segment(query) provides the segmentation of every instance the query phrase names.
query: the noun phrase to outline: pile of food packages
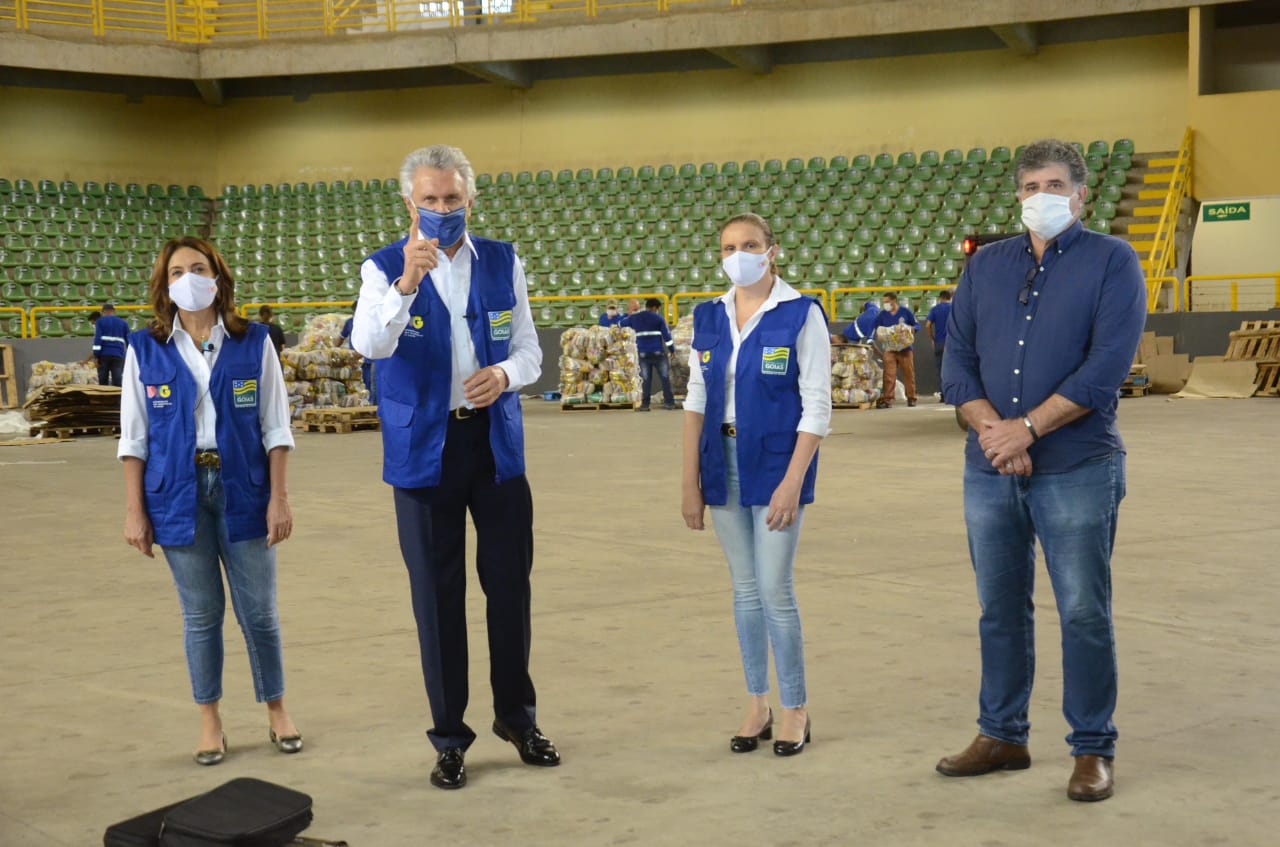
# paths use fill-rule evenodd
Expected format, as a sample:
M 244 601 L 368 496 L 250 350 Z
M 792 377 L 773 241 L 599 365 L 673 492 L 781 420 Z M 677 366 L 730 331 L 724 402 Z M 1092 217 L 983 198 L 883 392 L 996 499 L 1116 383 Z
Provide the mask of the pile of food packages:
M 311 318 L 300 335 L 298 346 L 284 348 L 280 356 L 292 417 L 299 418 L 303 409 L 368 406 L 368 393 L 363 384 L 360 365 L 362 358 L 358 352 L 342 343 L 341 330 L 349 314 L 324 314 Z
M 873 402 L 879 399 L 882 392 L 883 372 L 873 347 L 867 344 L 832 345 L 832 404 L 857 404 Z
M 877 327 L 875 334 L 876 342 L 882 349 L 895 352 L 904 350 L 914 344 L 915 331 L 911 326 L 904 323 L 899 323 L 886 327 Z
M 98 385 L 97 364 L 87 363 L 57 363 L 46 361 L 39 361 L 32 365 L 31 374 L 27 386 L 27 399 L 31 398 L 46 386 L 79 385 Z
M 691 345 L 693 334 L 693 315 L 691 311 L 679 319 L 672 332 L 675 352 L 675 356 L 670 368 L 670 379 L 673 391 L 677 395 L 683 395 L 687 393 L 687 387 L 690 375 L 689 364 Z
M 634 404 L 639 401 L 641 389 L 634 329 L 617 326 L 609 327 L 592 326 L 571 328 L 564 331 L 561 336 L 560 379 L 561 402 L 565 404 L 601 403 Z

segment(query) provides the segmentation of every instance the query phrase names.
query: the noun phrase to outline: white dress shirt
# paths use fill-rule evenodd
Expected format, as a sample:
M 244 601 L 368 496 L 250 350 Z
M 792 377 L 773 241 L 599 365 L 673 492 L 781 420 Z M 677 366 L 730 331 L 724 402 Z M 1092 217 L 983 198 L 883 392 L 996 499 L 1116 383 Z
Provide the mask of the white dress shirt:
M 410 319 L 409 309 L 420 292 L 404 296 L 371 260 L 366 260 L 361 267 L 362 284 L 350 338 L 351 346 L 368 359 L 382 359 L 392 356 Z M 467 317 L 473 261 L 477 252 L 468 235 L 452 260 L 441 250 L 437 251 L 438 267 L 430 272 L 431 283 L 450 314 L 452 361 L 450 409 L 471 405 L 463 397 L 463 384 L 480 369 Z M 514 392 L 536 381 L 540 377 L 542 357 L 528 300 L 527 283 L 520 259 L 516 256 L 513 269 L 513 285 L 516 301 L 512 316 L 512 331 L 508 359 L 495 364 L 507 374 L 507 391 Z
M 203 352 L 197 349 L 189 333 L 182 328 L 179 316 L 175 314 L 174 325 L 170 337 L 194 380 L 198 398 L 195 409 L 196 450 L 214 450 L 218 447 L 216 439 L 216 405 L 209 397 L 211 372 L 226 338 L 226 331 L 221 316 L 212 329 L 208 340 L 212 347 L 212 352 Z M 258 393 L 258 413 L 264 450 L 268 451 L 283 446 L 292 450 L 294 446 L 287 394 L 279 361 L 274 346 L 268 336 L 264 341 Z M 126 352 L 122 378 L 121 409 L 121 435 L 118 446 L 118 458 L 133 457 L 146 461 L 148 457 L 148 405 L 144 387 L 140 382 L 138 361 L 131 345 Z
M 798 382 L 802 412 L 796 431 L 811 433 L 821 438 L 829 433 L 831 413 L 831 382 L 830 335 L 820 307 L 814 303 L 797 338 L 796 362 L 799 369 Z M 717 299 L 725 306 L 733 350 L 726 367 L 726 398 L 724 423 L 736 423 L 735 388 L 736 362 L 742 341 L 754 330 L 765 313 L 777 307 L 778 303 L 801 298 L 800 293 L 780 278 L 776 279 L 768 298 L 739 331 L 733 289 Z M 697 350 L 690 350 L 690 376 L 683 409 L 705 415 L 706 401 L 706 387 Z

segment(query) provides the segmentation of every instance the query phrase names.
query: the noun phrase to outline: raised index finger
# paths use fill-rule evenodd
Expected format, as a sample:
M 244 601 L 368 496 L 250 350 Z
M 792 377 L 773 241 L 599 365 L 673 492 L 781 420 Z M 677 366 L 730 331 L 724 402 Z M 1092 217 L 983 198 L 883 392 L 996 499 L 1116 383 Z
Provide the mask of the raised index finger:
M 411 242 L 421 237 L 419 225 L 419 216 L 416 205 L 407 197 L 402 198 L 410 215 L 411 227 L 408 238 Z

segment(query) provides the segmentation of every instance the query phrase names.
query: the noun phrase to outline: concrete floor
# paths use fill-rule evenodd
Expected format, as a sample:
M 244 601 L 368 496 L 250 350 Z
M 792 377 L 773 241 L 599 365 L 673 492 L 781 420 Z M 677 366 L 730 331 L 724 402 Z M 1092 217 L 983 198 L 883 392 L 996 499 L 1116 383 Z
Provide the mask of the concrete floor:
M 537 508 L 533 667 L 543 728 L 559 745 L 566 764 L 552 771 L 523 767 L 512 749 L 488 734 L 487 663 L 478 586 L 471 582 L 472 724 L 482 734 L 467 759 L 471 782 L 463 792 L 440 792 L 426 782 L 433 761 L 406 581 L 396 546 L 390 492 L 380 481 L 378 434 L 300 435 L 290 474 L 297 531 L 279 555 L 290 708 L 306 737 L 306 753 L 285 759 L 268 746 L 265 713 L 254 703 L 240 633 L 229 625 L 224 711 L 232 753 L 217 769 L 198 768 L 188 759 L 198 729 L 182 656 L 179 612 L 167 569 L 124 546 L 114 440 L 0 449 L 0 636 L 0 846 L 98 845 L 105 825 L 246 774 L 280 782 L 315 796 L 314 834 L 345 838 L 355 847 L 406 845 L 722 844 L 1029 845 L 1260 845 L 1273 843 L 1280 796 L 1273 762 L 1280 743 L 1280 594 L 1275 569 L 1280 541 L 1280 401 L 1171 401 L 1156 397 L 1122 401 L 1122 429 L 1130 444 L 1129 497 L 1123 507 L 1114 571 L 1121 677 L 1116 797 L 1100 805 L 1069 802 L 1055 617 L 1045 578 L 1039 580 L 1040 673 L 1033 703 L 1032 769 L 968 780 L 945 779 L 932 771 L 938 756 L 960 750 L 973 736 L 978 678 L 977 610 L 960 509 L 960 436 L 949 410 L 931 404 L 882 412 L 840 412 L 823 451 L 818 503 L 808 512 L 796 577 L 806 635 L 813 743 L 798 759 L 728 753 L 743 699 L 726 570 L 713 534 L 685 531 L 678 513 L 678 413 L 564 412 L 537 401 L 527 414 L 530 472 Z

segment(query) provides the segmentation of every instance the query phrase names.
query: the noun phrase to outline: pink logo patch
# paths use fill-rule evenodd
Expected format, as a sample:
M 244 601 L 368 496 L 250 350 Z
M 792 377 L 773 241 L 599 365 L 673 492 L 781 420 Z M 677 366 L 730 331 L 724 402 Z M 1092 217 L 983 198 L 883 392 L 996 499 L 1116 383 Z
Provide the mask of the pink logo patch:
M 146 388 L 148 398 L 155 398 L 157 395 L 157 390 L 155 386 L 150 386 L 149 384 Z

